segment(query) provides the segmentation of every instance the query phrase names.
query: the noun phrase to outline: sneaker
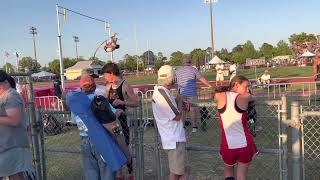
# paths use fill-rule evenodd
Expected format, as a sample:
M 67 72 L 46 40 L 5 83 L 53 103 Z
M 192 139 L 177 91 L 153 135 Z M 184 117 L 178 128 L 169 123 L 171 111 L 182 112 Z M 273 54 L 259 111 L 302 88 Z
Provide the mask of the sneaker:
M 192 129 L 192 133 L 196 133 L 198 128 L 197 127 L 193 127 Z

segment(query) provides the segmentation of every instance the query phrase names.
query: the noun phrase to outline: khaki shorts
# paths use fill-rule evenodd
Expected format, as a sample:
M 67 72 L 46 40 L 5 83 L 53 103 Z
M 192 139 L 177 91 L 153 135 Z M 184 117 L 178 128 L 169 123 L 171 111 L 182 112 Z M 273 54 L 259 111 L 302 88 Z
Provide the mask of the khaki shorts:
M 188 102 L 189 103 L 191 108 L 197 107 L 198 99 L 198 97 L 196 96 L 182 96 L 182 98 L 183 100 Z
M 167 151 L 168 156 L 169 168 L 170 172 L 175 174 L 178 175 L 184 175 L 186 171 L 187 160 L 186 155 L 186 143 L 184 142 L 177 142 L 176 145 L 176 149 L 168 150 Z
M 216 77 L 216 81 L 224 81 L 224 77 L 223 73 L 219 73 L 221 74 L 217 74 Z

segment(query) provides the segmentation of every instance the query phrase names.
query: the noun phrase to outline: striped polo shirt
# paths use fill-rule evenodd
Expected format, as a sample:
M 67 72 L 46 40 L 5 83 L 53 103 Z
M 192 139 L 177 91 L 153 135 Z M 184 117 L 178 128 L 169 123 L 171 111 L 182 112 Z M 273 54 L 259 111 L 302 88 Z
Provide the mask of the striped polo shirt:
M 176 73 L 177 83 L 179 91 L 182 96 L 197 96 L 197 92 L 196 87 L 197 89 L 196 83 L 197 79 L 201 77 L 202 76 L 199 71 L 195 68 L 189 65 L 185 65 L 176 69 Z

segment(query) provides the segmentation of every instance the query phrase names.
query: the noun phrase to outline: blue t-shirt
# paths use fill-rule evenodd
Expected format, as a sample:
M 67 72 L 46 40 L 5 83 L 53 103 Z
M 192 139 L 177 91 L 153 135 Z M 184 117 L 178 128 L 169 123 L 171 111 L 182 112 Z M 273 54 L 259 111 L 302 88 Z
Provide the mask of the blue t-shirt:
M 200 72 L 195 68 L 189 65 L 185 65 L 178 68 L 177 69 L 175 73 L 176 73 L 176 76 L 178 88 L 179 91 L 182 96 L 197 96 L 197 89 L 196 80 L 202 76 Z
M 88 136 L 88 130 L 86 126 L 83 122 L 80 117 L 75 115 L 71 112 L 71 116 L 72 122 L 73 124 L 77 124 L 77 126 L 79 130 L 80 136 Z M 90 94 L 87 94 L 87 96 L 92 100 L 95 95 L 103 95 L 104 97 L 105 88 L 106 87 L 97 85 L 95 92 Z M 109 104 L 111 109 L 114 114 L 116 111 L 111 104 Z M 80 91 L 80 89 L 78 89 L 74 91 Z

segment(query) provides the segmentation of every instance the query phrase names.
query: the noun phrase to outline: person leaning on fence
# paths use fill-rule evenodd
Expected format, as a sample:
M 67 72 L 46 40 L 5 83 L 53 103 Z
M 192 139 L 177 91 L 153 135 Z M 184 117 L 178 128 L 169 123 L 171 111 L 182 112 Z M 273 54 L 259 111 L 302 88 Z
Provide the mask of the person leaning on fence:
M 9 77 L 6 72 L 0 70 L 0 138 L 0 180 L 4 177 L 9 177 L 9 179 L 19 180 L 34 179 L 33 169 L 32 167 L 31 158 L 27 133 L 27 121 L 22 98 L 11 86 L 9 83 Z
M 249 131 L 247 124 L 247 113 L 248 103 L 252 100 L 252 96 L 248 92 L 248 87 L 249 81 L 246 77 L 242 76 L 236 76 L 230 81 L 230 86 L 228 91 L 216 91 L 214 95 L 214 100 L 216 101 L 217 105 L 220 122 L 220 126 L 222 130 L 220 150 L 220 154 L 225 164 L 224 167 L 224 176 L 226 180 L 234 180 L 232 179 L 242 180 L 246 179 L 246 175 L 248 170 L 249 165 L 253 158 L 258 152 L 252 137 Z M 237 166 L 236 172 L 237 178 L 234 178 L 234 168 L 236 164 Z
M 76 121 L 78 128 L 80 132 L 81 142 L 81 151 L 83 167 L 84 176 L 85 180 L 101 179 L 102 180 L 111 180 L 116 179 L 116 173 L 111 170 L 97 151 L 92 141 L 88 136 L 88 129 L 84 123 L 79 116 L 75 116 L 72 112 L 72 118 Z M 102 95 L 100 89 L 97 89 L 95 82 L 93 77 L 89 75 L 82 75 L 80 81 L 80 90 L 88 95 L 86 96 Z M 118 117 L 124 111 L 118 110 L 112 109 L 112 110 Z
M 170 169 L 169 180 L 187 179 L 188 174 L 187 171 L 187 166 L 186 139 L 184 126 L 182 118 L 182 110 L 180 105 L 182 100 L 181 98 L 177 98 L 178 104 L 175 98 L 169 90 L 175 85 L 174 71 L 172 67 L 168 65 L 164 65 L 159 69 L 158 74 L 158 85 L 154 87 L 154 92 L 152 96 L 152 107 L 153 113 L 158 129 L 161 139 L 163 149 L 167 151 L 168 155 L 169 169 Z
M 185 54 L 182 58 L 182 62 L 183 66 L 177 68 L 176 72 L 177 84 L 179 92 L 179 93 L 182 97 L 184 101 L 186 101 L 191 105 L 190 108 L 191 117 L 192 123 L 192 128 L 193 126 L 192 132 L 197 132 L 197 121 L 196 123 L 198 110 L 197 104 L 198 102 L 197 91 L 197 82 L 196 84 L 197 79 L 199 79 L 201 83 L 202 83 L 208 87 L 212 87 L 209 83 L 205 78 L 196 68 L 192 67 L 191 60 L 189 56 Z M 186 118 L 186 115 L 187 111 L 183 111 L 183 119 L 185 122 Z
M 102 69 L 102 73 L 104 73 L 104 77 L 107 83 L 105 88 L 106 92 L 105 93 L 108 99 L 110 104 L 112 104 L 114 108 L 119 109 L 126 111 L 127 107 L 135 107 L 139 106 L 139 101 L 137 96 L 134 92 L 132 87 L 124 80 L 121 77 L 120 71 L 118 65 L 114 63 L 108 63 L 104 65 Z M 121 116 L 119 119 L 125 138 L 127 146 L 128 145 L 130 144 L 130 130 L 128 125 L 127 118 L 126 116 Z M 133 179 L 132 172 L 133 171 L 132 164 L 128 164 L 127 167 L 128 167 L 129 177 L 131 179 Z M 121 172 L 118 177 L 121 178 Z

